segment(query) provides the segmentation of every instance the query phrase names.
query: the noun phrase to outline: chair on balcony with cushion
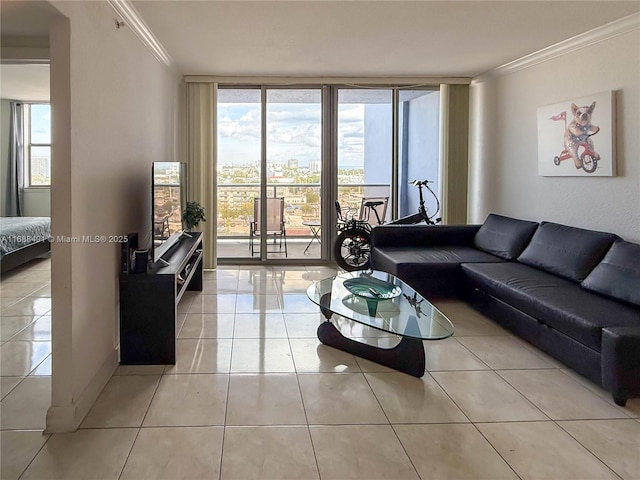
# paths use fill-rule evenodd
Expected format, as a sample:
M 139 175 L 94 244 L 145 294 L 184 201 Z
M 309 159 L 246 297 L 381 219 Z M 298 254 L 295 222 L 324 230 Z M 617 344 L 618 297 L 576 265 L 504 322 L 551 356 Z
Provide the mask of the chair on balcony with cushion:
M 284 253 L 287 258 L 287 251 L 286 232 L 284 214 L 284 197 L 277 197 L 275 198 L 267 198 L 267 205 L 266 232 L 267 238 L 272 235 L 274 246 L 279 239 L 278 245 L 279 251 L 271 251 L 271 253 L 282 253 L 283 239 L 284 241 Z M 254 213 L 252 221 L 250 223 L 250 247 L 252 256 L 259 252 L 259 247 L 255 249 L 254 238 L 259 242 L 261 223 L 260 219 L 261 205 L 260 198 L 254 198 Z
M 363 197 L 362 200 L 359 215 L 359 220 L 367 222 L 372 226 L 384 223 L 385 220 L 389 196 L 384 197 L 380 196 L 378 197 Z M 377 214 L 379 218 L 376 218 L 376 212 Z

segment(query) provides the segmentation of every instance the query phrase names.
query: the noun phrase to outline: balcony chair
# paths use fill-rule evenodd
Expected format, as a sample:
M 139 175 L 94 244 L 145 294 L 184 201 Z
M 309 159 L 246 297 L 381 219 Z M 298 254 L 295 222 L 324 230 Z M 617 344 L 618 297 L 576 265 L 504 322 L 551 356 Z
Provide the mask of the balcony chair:
M 282 253 L 282 245 L 284 239 L 284 249 L 285 257 L 287 257 L 287 249 L 286 234 L 284 214 L 284 197 L 279 197 L 275 198 L 267 198 L 267 207 L 266 230 L 267 240 L 270 235 L 273 236 L 274 246 L 279 239 L 279 251 L 267 251 L 271 253 Z M 255 248 L 254 241 L 254 237 L 257 237 L 259 242 L 260 232 L 260 216 L 261 206 L 259 198 L 254 198 L 254 213 L 253 218 L 250 223 L 250 247 L 252 256 L 259 252 L 259 248 Z
M 367 222 L 372 226 L 374 226 L 385 222 L 388 201 L 389 197 L 377 196 L 379 197 L 363 197 L 362 200 L 359 215 L 359 220 Z M 376 211 L 380 219 L 376 218 Z M 375 206 L 375 212 L 372 210 Z

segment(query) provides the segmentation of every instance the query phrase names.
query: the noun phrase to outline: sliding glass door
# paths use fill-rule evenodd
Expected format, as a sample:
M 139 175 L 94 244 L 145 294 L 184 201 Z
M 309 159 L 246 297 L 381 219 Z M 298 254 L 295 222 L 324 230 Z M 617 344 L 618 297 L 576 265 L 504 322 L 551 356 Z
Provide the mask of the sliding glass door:
M 377 212 L 384 222 L 417 212 L 419 200 L 417 188 L 409 184 L 413 180 L 431 179 L 433 189 L 439 194 L 440 174 L 439 144 L 440 96 L 438 89 L 359 87 L 350 86 L 298 87 L 249 86 L 245 88 L 223 87 L 218 88 L 218 259 L 255 262 L 284 262 L 301 263 L 331 260 L 331 242 L 335 237 L 335 200 L 356 217 L 378 224 L 376 216 L 367 217 L 361 206 L 366 199 L 383 201 Z M 426 195 L 428 213 L 435 213 L 436 202 Z
M 322 108 L 322 89 L 273 89 L 266 90 L 266 196 L 277 200 L 267 200 L 265 248 L 266 258 L 317 259 L 321 257 L 320 240 L 321 226 Z
M 218 154 L 217 175 L 218 179 L 217 192 L 218 205 L 217 228 L 217 246 L 218 256 L 222 258 L 247 257 L 250 252 L 250 233 L 254 219 L 254 198 L 259 197 L 261 189 L 261 124 L 262 108 L 260 87 L 250 89 L 219 89 L 218 94 Z
M 272 259 L 321 259 L 321 235 L 322 91 L 318 88 L 292 89 L 291 88 L 219 88 L 218 93 L 218 230 L 217 246 L 219 258 L 261 261 Z

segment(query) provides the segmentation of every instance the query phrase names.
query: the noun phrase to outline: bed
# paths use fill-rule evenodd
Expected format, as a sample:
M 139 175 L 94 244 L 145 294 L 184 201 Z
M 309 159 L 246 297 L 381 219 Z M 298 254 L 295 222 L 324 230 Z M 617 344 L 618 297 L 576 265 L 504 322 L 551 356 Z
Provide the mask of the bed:
M 0 217 L 0 271 L 4 273 L 50 251 L 51 222 L 49 217 Z

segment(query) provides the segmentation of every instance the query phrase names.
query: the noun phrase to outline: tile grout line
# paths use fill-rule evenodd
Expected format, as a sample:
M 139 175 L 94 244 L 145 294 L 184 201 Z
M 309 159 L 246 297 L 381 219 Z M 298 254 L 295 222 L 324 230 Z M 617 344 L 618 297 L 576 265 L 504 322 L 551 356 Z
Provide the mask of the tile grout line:
M 554 422 L 561 430 L 561 431 L 570 436 L 579 445 L 602 463 L 618 477 L 621 476 L 611 467 L 610 467 L 594 453 L 586 447 L 558 423 L 565 420 L 555 420 L 550 418 L 547 420 L 521 421 L 508 421 L 480 422 L 476 423 L 469 421 L 474 427 L 491 446 L 495 451 L 495 448 L 479 430 L 478 425 L 486 423 L 488 424 L 495 423 L 517 423 L 534 422 L 538 423 L 543 422 Z M 294 371 L 298 385 L 298 389 L 301 399 L 306 421 L 309 436 L 311 441 L 311 445 L 314 453 L 314 457 L 319 476 L 320 472 L 314 444 L 309 422 L 305 406 L 304 398 L 302 395 L 300 379 L 300 374 L 297 370 L 297 366 L 294 358 L 291 344 L 286 322 L 285 323 L 285 329 L 294 367 Z M 530 400 L 508 381 L 500 375 L 499 371 L 522 370 L 527 371 L 532 370 L 536 371 L 545 370 L 556 370 L 559 368 L 551 365 L 547 368 L 526 369 L 501 369 L 497 370 L 489 367 L 489 370 L 497 374 L 500 379 L 503 380 L 531 404 L 539 410 L 542 411 L 540 407 L 539 407 Z M 223 435 L 220 460 L 218 478 L 222 479 L 222 458 L 224 447 L 224 439 L 226 428 L 226 423 L 229 406 L 230 386 L 231 373 L 230 370 L 228 376 L 227 396 L 225 406 L 225 418 L 223 426 Z M 134 446 L 143 427 L 144 426 L 140 425 L 137 432 L 119 475 L 118 478 L 121 478 L 127 463 L 130 457 Z M 388 417 L 375 393 L 369 382 L 365 372 L 358 372 L 363 374 L 368 384 L 383 412 L 399 441 L 399 438 L 394 425 L 390 422 Z M 163 371 L 160 375 L 160 379 L 157 384 L 154 393 L 143 418 L 143 423 L 150 409 L 151 404 L 156 394 L 163 377 L 167 375 Z M 50 435 L 43 444 L 24 470 L 20 475 L 21 478 L 50 439 L 52 435 Z M 640 419 L 628 416 L 612 419 L 592 419 L 595 420 L 612 420 L 616 421 L 621 420 L 636 421 L 640 421 Z M 574 379 L 571 379 L 585 389 L 602 399 L 607 400 L 587 386 L 586 386 Z M 465 417 L 468 418 L 466 414 L 458 406 L 444 389 L 440 386 L 456 407 L 458 407 Z M 508 462 L 497 452 L 499 456 L 514 472 L 518 478 L 521 478 L 514 470 Z M 534 354 L 536 353 L 525 346 L 527 345 L 522 345 L 518 342 L 518 346 Z M 232 363 L 233 347 L 234 337 L 232 334 L 232 348 L 229 362 Z M 567 421 L 587 421 L 590 419 L 567 419 Z M 26 376 L 22 377 L 19 383 L 13 388 L 16 388 L 29 374 Z M 563 371 L 561 372 L 569 378 L 571 378 L 566 371 Z M 413 462 L 405 450 L 405 452 L 413 466 Z M 268 372 L 257 372 L 259 375 L 263 375 Z M 234 311 L 234 330 L 235 328 L 235 322 L 236 316 Z M 284 305 L 282 305 L 282 315 L 284 315 Z M 543 412 L 542 412 L 545 417 L 550 417 Z M 482 360 L 478 360 L 483 364 L 486 364 Z M 184 326 L 184 322 L 180 329 L 181 331 Z M 468 349 L 464 344 L 462 348 Z M 33 369 L 38 369 L 40 364 Z M 459 424 L 464 424 L 460 422 L 453 422 Z M 163 428 L 163 426 L 157 426 L 157 428 Z M 620 407 L 618 410 L 622 412 L 623 411 Z M 442 372 L 449 372 L 447 369 Z M 337 372 L 326 372 L 329 373 L 339 373 Z M 236 300 L 238 293 L 236 290 Z M 404 450 L 404 445 L 400 442 L 403 448 Z M 43 315 L 37 318 L 40 318 L 46 315 Z M 482 372 L 487 370 L 478 370 Z M 328 426 L 334 426 L 332 423 Z M 121 427 L 112 427 L 116 429 Z M 147 427 L 151 429 L 156 427 Z M 299 293 L 297 292 L 288 292 L 291 293 Z M 192 298 L 190 302 L 194 302 Z M 297 316 L 301 314 L 293 314 Z M 311 339 L 315 337 L 307 337 Z M 463 370 L 467 372 L 471 370 Z M 247 372 L 247 374 L 251 374 L 251 372 Z M 475 356 L 473 352 L 470 353 Z M 47 356 L 43 362 L 46 361 Z M 285 295 L 283 293 L 279 295 Z
M 398 434 L 390 420 L 387 413 L 384 409 L 379 399 L 369 381 L 365 372 L 361 372 L 368 386 L 385 417 L 387 420 L 388 424 L 405 454 L 418 478 L 422 479 L 422 477 L 398 435 Z M 385 373 L 383 372 L 368 372 L 373 374 L 378 373 Z
M 48 437 L 28 463 L 24 469 L 20 474 L 17 479 L 18 480 L 23 477 L 24 474 L 35 460 L 40 453 L 44 448 L 46 444 L 50 441 L 54 434 L 48 434 Z M 44 432 L 43 430 L 43 434 L 44 436 Z
M 227 427 L 227 419 L 229 407 L 229 400 L 231 385 L 231 375 L 235 337 L 236 316 L 237 298 L 237 290 L 238 286 L 236 283 L 236 302 L 234 306 L 234 316 L 232 333 L 231 344 L 231 349 L 229 363 L 229 368 L 226 397 L 225 404 L 225 414 L 222 427 L 223 428 L 220 455 L 220 462 L 218 472 L 218 480 L 222 480 L 222 474 L 224 454 L 224 450 Z
M 469 421 L 469 422 L 491 447 L 502 460 L 514 473 L 520 480 L 523 480 L 521 476 L 516 472 L 514 468 L 502 455 L 495 447 L 482 433 L 477 426 L 466 413 L 455 401 L 446 390 L 430 372 L 427 372 L 436 383 L 443 391 L 452 402 L 462 413 Z
M 592 393 L 604 401 L 609 405 L 615 408 L 624 413 L 627 417 L 632 419 L 636 418 L 640 419 L 640 417 L 633 416 L 633 412 L 627 412 L 626 407 L 622 407 L 612 402 L 612 397 L 610 393 L 605 391 L 597 391 L 601 388 L 595 384 L 586 384 L 582 382 L 575 378 L 568 372 L 571 371 L 579 375 L 580 374 L 572 370 L 568 366 L 564 366 L 564 368 L 558 368 L 559 371 L 568 378 L 575 382 L 585 389 Z M 585 380 L 591 382 L 585 377 L 580 377 Z
M 137 427 L 137 431 L 134 439 L 120 471 L 118 476 L 118 480 L 120 480 L 128 462 L 136 443 L 144 424 L 144 420 L 145 420 L 147 416 L 156 394 L 162 381 L 162 377 L 164 376 L 164 373 L 161 373 L 153 393 L 144 414 L 139 426 Z M 121 428 L 120 426 L 116 428 Z
M 319 479 L 321 480 L 322 476 L 320 470 L 316 449 L 311 432 L 311 426 L 309 423 L 304 400 L 304 396 L 302 394 L 302 389 L 301 389 L 299 373 L 295 364 L 295 358 L 294 360 L 294 367 L 296 370 L 296 379 L 297 379 L 303 406 L 303 410 L 305 414 L 305 418 L 307 423 L 307 428 L 313 452 Z M 287 334 L 288 340 L 293 358 L 293 351 L 291 348 L 291 344 L 287 326 L 285 320 L 285 329 L 287 330 Z M 284 310 L 283 313 L 284 316 Z
M 41 319 L 41 318 L 45 316 L 49 316 L 50 312 L 49 310 L 48 314 L 38 315 L 40 316 L 36 315 L 32 316 L 33 320 L 26 325 L 21 329 L 9 338 L 9 339 L 1 341 L 3 345 L 10 342 L 11 341 L 16 341 L 18 340 L 14 340 L 18 335 L 22 334 L 25 330 L 31 326 L 37 321 Z M 11 317 L 9 316 L 5 316 L 0 314 L 0 319 L 9 318 Z M 29 316 L 31 315 L 27 315 L 25 316 Z M 27 340 L 25 341 L 29 341 L 31 340 Z
M 295 375 L 302 406 L 306 424 L 307 430 L 312 448 L 314 459 L 315 464 L 319 479 L 321 479 L 320 470 L 318 461 L 317 457 L 316 448 L 313 441 L 313 437 L 311 433 L 311 429 L 305 405 L 304 397 L 302 391 L 298 369 L 290 342 L 291 338 L 289 337 L 287 325 L 285 320 L 285 330 L 287 334 L 287 340 L 292 357 L 292 361 L 294 365 L 294 373 Z M 284 317 L 284 310 L 283 312 L 283 319 Z
M 455 334 L 450 338 L 453 338 L 457 343 L 459 345 L 469 353 L 482 364 L 486 366 L 489 370 L 493 369 L 477 355 L 467 347 L 464 343 L 460 342 L 456 337 L 455 339 Z M 465 337 L 460 337 L 463 338 Z M 469 370 L 464 370 L 467 371 Z
M 502 460 L 514 473 L 518 478 L 522 480 L 522 476 L 518 475 L 514 468 L 500 453 L 494 446 L 482 433 L 477 426 L 466 413 L 455 401 L 446 390 L 430 372 L 427 372 L 436 383 L 456 406 L 469 421 L 469 422 L 479 433 L 491 447 Z M 490 422 L 493 423 L 500 423 L 498 422 Z
M 543 410 L 526 396 L 506 379 L 499 374 L 497 370 L 490 366 L 491 372 L 497 377 L 504 382 L 510 387 L 527 402 L 537 410 L 545 417 L 549 420 L 552 420 L 550 416 L 546 414 Z M 483 423 L 482 421 L 477 423 Z M 547 369 L 550 370 L 552 369 Z
M 502 369 L 493 371 L 497 375 L 529 402 L 533 405 L 551 421 L 555 422 L 560 421 L 583 420 L 588 421 L 595 420 L 631 419 L 625 412 L 621 411 L 620 413 L 626 416 L 623 417 L 604 418 L 591 418 L 569 419 L 571 418 L 563 419 L 553 419 L 550 414 L 548 414 L 540 407 L 531 400 L 514 385 L 506 378 L 499 374 L 500 371 L 526 371 L 533 370 L 538 371 L 542 369 L 515 369 L 511 370 Z M 595 395 L 596 394 L 574 380 L 570 379 L 581 388 Z M 542 370 L 557 371 L 557 369 L 550 368 Z M 599 397 L 599 399 L 604 400 Z
M 499 374 L 493 367 L 491 371 L 504 381 L 544 415 L 549 420 L 540 420 L 546 422 L 551 422 L 563 431 L 565 431 L 558 423 L 558 421 L 552 418 L 543 411 L 542 408 L 537 405 L 527 397 L 515 386 L 505 378 Z M 616 476 L 620 476 L 616 472 L 592 452 L 570 434 L 566 432 L 570 436 L 591 455 L 595 458 L 608 469 L 612 471 Z M 546 370 L 553 371 L 558 370 L 555 368 L 547 368 Z M 510 423 L 508 422 L 491 422 L 494 423 Z M 489 440 L 485 438 L 493 447 L 493 445 Z M 479 432 L 478 427 L 474 424 L 474 425 Z M 536 371 L 541 369 L 532 369 Z M 528 369 L 519 369 L 522 370 L 530 370 Z M 477 422 L 480 423 L 488 423 L 486 422 Z M 511 466 L 507 461 L 507 465 Z
M 490 441 L 482 432 L 475 423 L 471 423 L 476 430 L 488 444 L 496 453 L 509 468 L 519 479 L 524 480 L 522 476 L 518 474 L 518 473 L 515 469 Z M 503 422 L 490 422 L 493 423 L 505 423 Z M 484 422 L 477 422 L 480 423 L 486 423 Z
M 616 472 L 616 471 L 603 460 L 594 452 L 592 451 L 577 438 L 556 421 L 553 422 L 564 432 L 572 438 L 583 448 L 595 458 L 608 469 L 614 473 L 618 477 L 622 480 L 624 480 L 624 477 Z M 616 421 L 620 420 L 625 421 L 627 420 L 632 421 L 632 419 L 607 419 L 610 420 L 616 420 Z M 571 421 L 586 421 L 584 420 L 568 420 Z M 589 421 L 594 421 L 592 420 L 586 420 Z

